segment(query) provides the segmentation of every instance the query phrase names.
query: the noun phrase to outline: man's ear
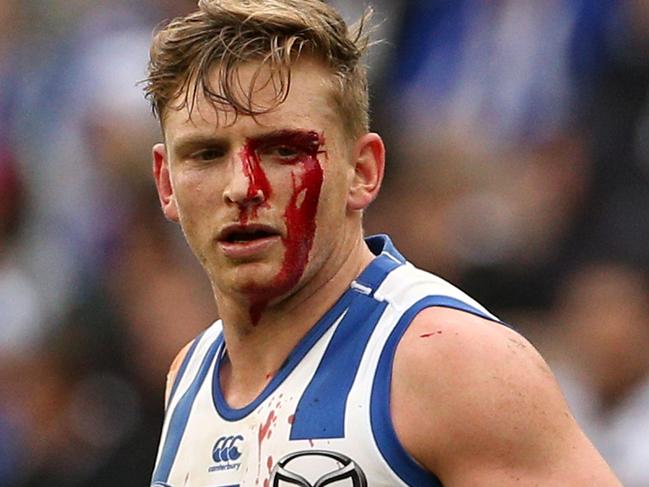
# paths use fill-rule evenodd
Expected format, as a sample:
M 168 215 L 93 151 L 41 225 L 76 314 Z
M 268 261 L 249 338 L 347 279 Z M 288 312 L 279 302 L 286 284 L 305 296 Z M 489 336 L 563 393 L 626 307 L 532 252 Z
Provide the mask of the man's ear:
M 169 172 L 168 159 L 166 153 L 165 144 L 159 143 L 152 148 L 153 164 L 153 173 L 163 213 L 168 220 L 175 222 L 179 222 L 178 211 Z
M 375 133 L 368 133 L 357 140 L 353 150 L 353 158 L 355 171 L 349 191 L 347 202 L 348 209 L 353 210 L 362 210 L 368 207 L 378 194 L 383 179 L 385 163 L 385 148 L 381 137 Z

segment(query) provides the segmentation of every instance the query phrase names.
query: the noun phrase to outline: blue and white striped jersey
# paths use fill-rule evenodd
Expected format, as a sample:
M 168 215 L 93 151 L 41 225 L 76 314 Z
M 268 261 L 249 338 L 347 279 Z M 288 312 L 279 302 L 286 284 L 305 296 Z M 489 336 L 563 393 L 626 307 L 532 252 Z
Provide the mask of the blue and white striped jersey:
M 424 308 L 438 306 L 454 308 L 492 320 L 497 319 L 476 302 L 451 284 L 406 262 L 385 235 L 367 238 L 369 247 L 377 256 L 333 306 L 306 335 L 290 355 L 282 368 L 255 400 L 243 409 L 233 409 L 225 402 L 218 378 L 224 347 L 221 322 L 217 321 L 194 341 L 179 371 L 170 396 L 152 486 L 195 487 L 364 486 L 380 487 L 409 486 L 440 486 L 442 482 L 415 462 L 399 443 L 391 421 L 389 399 L 392 364 L 395 351 L 401 337 L 415 316 Z

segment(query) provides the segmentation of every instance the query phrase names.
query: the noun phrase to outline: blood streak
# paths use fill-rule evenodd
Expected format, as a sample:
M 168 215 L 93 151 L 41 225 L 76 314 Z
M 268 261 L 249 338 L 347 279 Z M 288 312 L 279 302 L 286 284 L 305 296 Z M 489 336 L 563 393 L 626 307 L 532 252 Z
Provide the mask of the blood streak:
M 263 442 L 269 435 L 270 429 L 275 418 L 275 412 L 273 409 L 269 414 L 265 423 L 259 427 L 258 437 L 259 447 L 261 452 L 261 446 Z
M 437 330 L 439 331 L 428 333 L 422 334 L 421 333 L 420 338 L 428 338 L 435 335 L 441 335 L 443 332 L 441 330 Z
M 269 475 L 272 474 L 273 463 L 273 459 L 272 456 L 269 456 L 267 460 L 267 466 Z M 270 479 L 266 478 L 263 483 L 264 487 L 269 487 L 270 485 Z
M 283 265 L 271 284 L 262 290 L 256 290 L 250 306 L 250 316 L 253 324 L 257 323 L 270 300 L 285 293 L 295 286 L 303 274 L 309 259 L 309 254 L 313 244 L 316 228 L 316 216 L 323 179 L 323 171 L 317 156 L 324 141 L 323 136 L 315 131 L 281 131 L 267 136 L 249 140 L 241 153 L 244 173 L 248 178 L 249 184 L 247 195 L 250 200 L 261 193 L 265 206 L 272 193 L 272 188 L 261 165 L 260 153 L 269 148 L 286 147 L 294 150 L 297 154 L 295 158 L 284 163 L 292 165 L 295 169 L 291 172 L 292 194 L 284 213 L 287 234 L 282 239 L 284 247 Z M 243 208 L 240 219 L 242 225 L 248 222 L 248 212 Z M 252 218 L 256 217 L 257 206 L 252 205 Z
M 261 193 L 264 206 L 268 206 L 267 202 L 272 194 L 272 188 L 262 167 L 258 151 L 258 141 L 249 141 L 240 153 L 244 175 L 248 178 L 249 182 L 247 193 L 247 200 L 251 201 Z M 240 215 L 240 224 L 245 225 L 248 221 L 249 215 L 256 219 L 258 207 L 257 205 L 250 205 L 251 216 L 248 212 L 248 208 L 242 208 Z
M 264 424 L 260 424 L 258 434 L 258 456 L 259 454 L 258 463 L 258 468 L 257 475 L 259 479 L 261 465 L 262 445 L 264 440 L 270 437 L 270 429 L 272 425 L 276 420 L 275 411 L 271 410 Z

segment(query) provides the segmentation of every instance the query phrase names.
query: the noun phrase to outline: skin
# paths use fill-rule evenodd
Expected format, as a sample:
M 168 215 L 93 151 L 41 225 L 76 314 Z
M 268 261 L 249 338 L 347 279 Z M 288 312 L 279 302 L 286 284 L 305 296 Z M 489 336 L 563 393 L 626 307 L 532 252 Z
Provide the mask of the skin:
M 373 258 L 362 239 L 362 212 L 378 194 L 383 174 L 385 155 L 380 136 L 368 133 L 352 141 L 342 133 L 343 124 L 332 105 L 328 71 L 315 61 L 304 59 L 293 65 L 291 91 L 284 105 L 255 119 L 221 111 L 218 118 L 209 104 L 199 99 L 198 108 L 190 117 L 186 110 L 170 110 L 163 119 L 165 142 L 153 148 L 154 173 L 162 207 L 168 219 L 180 223 L 189 244 L 209 275 L 222 320 L 228 353 L 220 378 L 226 401 L 233 407 L 243 407 L 256 397 L 303 336 Z M 394 362 L 391 401 L 392 418 L 399 440 L 416 461 L 440 477 L 445 486 L 620 486 L 609 468 L 578 428 L 545 362 L 524 338 L 502 326 L 453 310 L 430 308 L 419 313 L 398 346 Z M 287 164 L 275 150 L 259 161 L 268 183 L 251 180 L 247 149 L 276 130 L 320 133 L 321 141 L 317 156 L 323 175 L 315 220 L 315 232 L 306 263 L 285 287 L 276 281 L 286 267 L 287 210 L 302 170 L 299 164 Z M 280 235 L 258 253 L 235 259 L 218 242 L 219 232 L 229 224 L 240 222 L 245 211 L 245 222 L 258 222 L 276 229 Z M 257 65 L 242 65 L 242 86 L 249 82 Z M 262 89 L 254 99 L 262 103 L 272 95 Z M 253 311 L 261 295 L 265 301 L 258 317 Z M 256 191 L 250 185 L 273 189 Z

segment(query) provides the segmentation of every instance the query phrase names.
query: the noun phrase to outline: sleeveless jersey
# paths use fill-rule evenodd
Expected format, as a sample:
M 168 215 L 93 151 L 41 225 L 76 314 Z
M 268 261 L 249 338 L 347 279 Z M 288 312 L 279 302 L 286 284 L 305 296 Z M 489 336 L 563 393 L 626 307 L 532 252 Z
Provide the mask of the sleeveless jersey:
M 422 309 L 433 306 L 450 307 L 496 321 L 481 305 L 447 282 L 406 262 L 385 235 L 366 239 L 376 257 L 332 307 L 301 340 L 277 374 L 253 402 L 240 410 L 228 407 L 220 387 L 219 368 L 225 352 L 221 322 L 217 321 L 193 342 L 180 368 L 171 391 L 152 483 L 156 487 L 209 487 L 352 486 L 356 487 L 441 486 L 441 482 L 409 456 L 398 440 L 391 421 L 389 398 L 393 358 L 400 339 L 413 319 Z

